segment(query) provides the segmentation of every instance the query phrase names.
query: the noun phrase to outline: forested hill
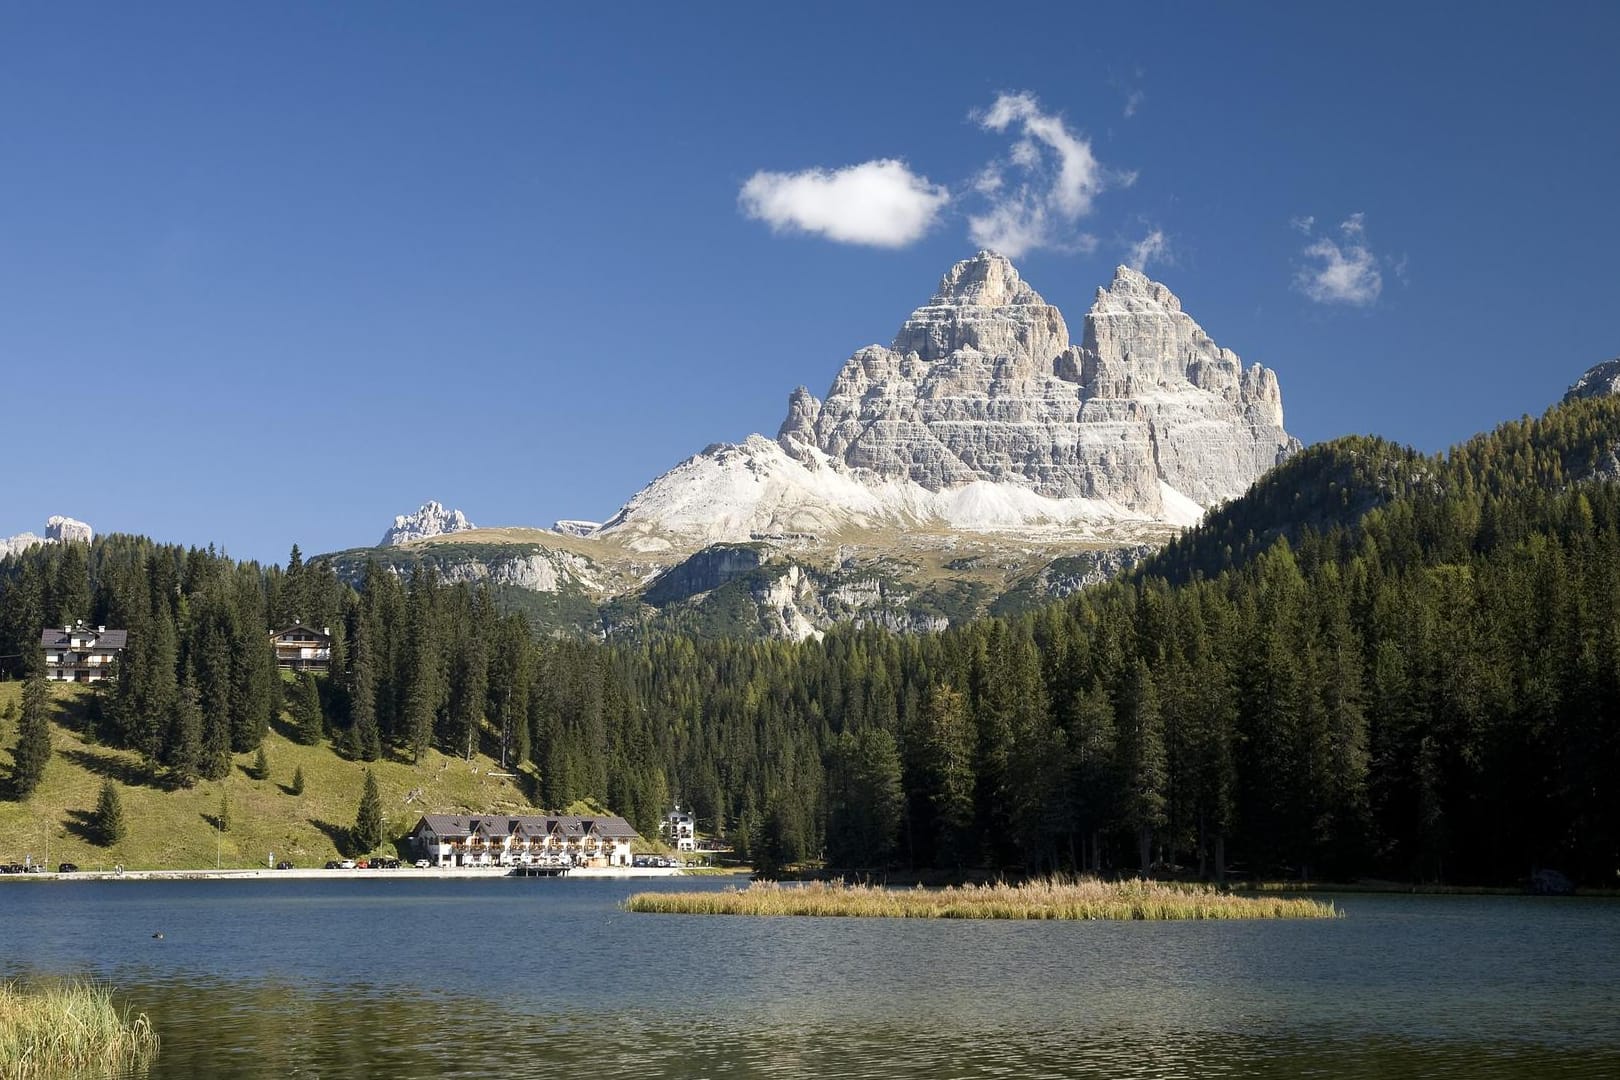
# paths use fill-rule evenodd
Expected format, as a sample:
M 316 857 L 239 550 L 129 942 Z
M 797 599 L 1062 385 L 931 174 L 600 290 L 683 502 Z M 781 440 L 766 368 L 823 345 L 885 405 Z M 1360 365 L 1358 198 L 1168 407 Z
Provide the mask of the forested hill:
M 106 622 L 130 619 L 131 653 L 105 700 L 103 738 L 137 746 L 180 784 L 210 773 L 222 739 L 247 747 L 277 703 L 263 696 L 258 641 L 268 625 L 295 615 L 338 632 L 337 672 L 295 700 L 302 734 L 348 756 L 409 758 L 430 745 L 461 753 L 474 742 L 521 765 L 541 806 L 597 797 L 647 831 L 670 800 L 694 807 L 703 828 L 725 830 L 766 869 L 811 858 L 846 867 L 914 866 L 1167 871 L 1513 883 L 1544 867 L 1611 887 L 1620 858 L 1620 504 L 1610 449 L 1620 443 L 1620 402 L 1578 400 L 1428 459 L 1375 440 L 1346 440 L 1301 454 L 1138 575 L 1022 616 L 918 636 L 849 627 L 800 645 L 670 637 L 613 645 L 531 638 L 520 618 L 499 615 L 487 593 L 373 570 L 354 591 L 320 565 L 264 569 L 126 539 L 39 548 L 0 563 L 0 624 L 10 641 L 81 609 Z
M 1244 495 L 1213 510 L 1204 520 L 1137 568 L 1137 577 L 1162 577 L 1175 583 L 1242 565 L 1283 537 L 1296 544 L 1310 533 L 1337 533 L 1340 542 L 1354 536 L 1367 513 L 1397 500 L 1412 501 L 1423 515 L 1452 513 L 1469 504 L 1480 512 L 1485 528 L 1474 540 L 1487 546 L 1497 541 L 1495 512 L 1520 495 L 1557 493 L 1574 483 L 1597 478 L 1620 479 L 1620 397 L 1571 398 L 1537 418 L 1524 417 L 1477 436 L 1442 455 L 1432 457 L 1374 436 L 1348 436 L 1311 446 L 1263 476 Z

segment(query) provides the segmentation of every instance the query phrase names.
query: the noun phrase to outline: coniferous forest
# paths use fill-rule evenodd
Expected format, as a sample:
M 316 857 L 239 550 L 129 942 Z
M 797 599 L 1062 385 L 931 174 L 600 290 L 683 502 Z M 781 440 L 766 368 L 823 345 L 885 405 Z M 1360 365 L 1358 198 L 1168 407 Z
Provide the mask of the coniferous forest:
M 268 567 L 123 535 L 35 548 L 0 561 L 0 651 L 19 678 L 37 663 L 39 628 L 76 619 L 130 629 L 130 645 L 94 709 L 102 740 L 138 750 L 178 786 L 223 773 L 231 754 L 254 750 L 276 711 L 287 707 L 299 737 L 361 760 L 480 749 L 533 777 L 535 801 L 553 809 L 594 797 L 650 834 L 671 801 L 695 808 L 702 828 L 725 833 L 766 872 L 807 859 L 846 869 L 1170 871 L 1202 875 L 1510 883 L 1551 867 L 1587 884 L 1613 886 L 1620 860 L 1620 584 L 1620 399 L 1574 401 L 1431 458 L 1370 437 L 1335 440 L 1300 453 L 1129 577 L 1026 614 L 914 637 L 851 625 L 804 644 L 668 636 L 605 641 L 536 637 L 520 614 L 501 612 L 487 590 L 370 568 L 351 586 L 319 560 Z M 332 676 L 284 684 L 268 646 L 269 629 L 298 621 L 335 631 Z

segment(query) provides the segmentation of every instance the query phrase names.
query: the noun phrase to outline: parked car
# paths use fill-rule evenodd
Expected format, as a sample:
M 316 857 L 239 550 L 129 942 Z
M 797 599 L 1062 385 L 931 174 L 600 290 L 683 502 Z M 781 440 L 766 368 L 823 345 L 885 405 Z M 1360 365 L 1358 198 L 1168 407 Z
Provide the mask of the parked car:
M 290 870 L 295 868 L 292 862 L 283 860 L 277 863 L 275 868 L 278 870 Z
M 398 869 L 401 865 L 401 861 L 396 857 L 376 857 L 371 860 L 371 867 L 381 869 Z
M 356 861 L 352 859 L 344 859 L 339 864 L 339 868 L 349 870 L 356 869 L 358 865 Z
M 61 862 L 58 867 L 58 873 L 65 874 L 74 873 L 78 872 L 79 868 L 76 864 L 69 862 Z
M 423 858 L 415 861 L 414 867 L 418 869 L 425 869 L 430 868 L 430 863 L 428 859 Z
M 371 866 L 370 862 L 365 858 L 361 858 L 350 863 L 350 868 L 367 869 Z
M 344 868 L 343 863 L 338 860 L 328 860 L 325 865 L 325 869 L 332 870 L 340 869 Z

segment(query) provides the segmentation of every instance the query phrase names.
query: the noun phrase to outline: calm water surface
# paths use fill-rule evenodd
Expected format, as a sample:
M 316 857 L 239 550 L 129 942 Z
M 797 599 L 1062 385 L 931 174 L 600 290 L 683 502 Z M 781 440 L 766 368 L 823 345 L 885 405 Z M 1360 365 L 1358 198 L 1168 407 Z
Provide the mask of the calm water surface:
M 0 976 L 42 978 L 86 973 L 113 982 L 121 999 L 152 1016 L 164 1041 L 155 1077 L 432 1077 L 447 1076 L 760 1077 L 1620 1077 L 1620 901 L 1491 897 L 1342 896 L 1343 920 L 1241 923 L 1035 923 L 703 918 L 625 914 L 617 904 L 639 889 L 721 887 L 702 878 L 684 882 L 374 880 L 18 883 L 0 887 Z

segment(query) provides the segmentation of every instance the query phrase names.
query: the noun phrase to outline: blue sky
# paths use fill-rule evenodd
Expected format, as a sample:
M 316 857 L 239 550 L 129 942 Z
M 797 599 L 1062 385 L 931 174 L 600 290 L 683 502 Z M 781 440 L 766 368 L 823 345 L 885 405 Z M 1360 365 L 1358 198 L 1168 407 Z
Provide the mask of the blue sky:
M 989 235 L 1014 244 L 1023 275 L 1078 326 L 1095 288 L 1149 236 L 1163 238 L 1147 265 L 1220 343 L 1279 371 L 1289 429 L 1307 441 L 1374 431 L 1433 451 L 1506 418 L 1543 409 L 1588 365 L 1619 354 L 1620 5 L 1023 5 L 1004 17 L 988 6 L 682 5 L 334 5 L 9 5 L 0 17 L 0 398 L 10 450 L 0 534 L 40 529 L 50 513 L 267 560 L 373 542 L 394 515 L 437 497 L 486 525 L 605 517 L 652 476 L 709 443 L 776 429 L 795 384 L 822 393 L 852 350 L 888 338 L 949 265 Z

